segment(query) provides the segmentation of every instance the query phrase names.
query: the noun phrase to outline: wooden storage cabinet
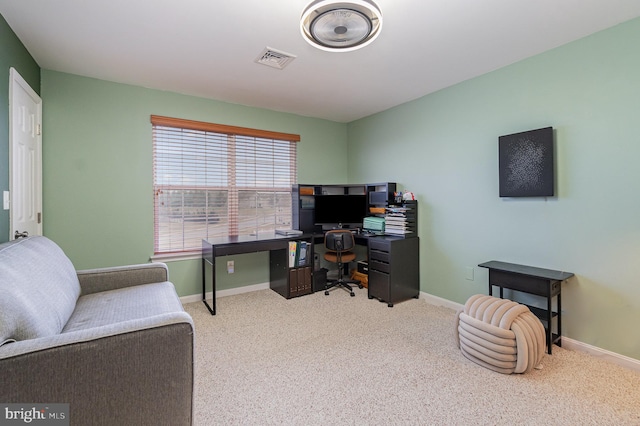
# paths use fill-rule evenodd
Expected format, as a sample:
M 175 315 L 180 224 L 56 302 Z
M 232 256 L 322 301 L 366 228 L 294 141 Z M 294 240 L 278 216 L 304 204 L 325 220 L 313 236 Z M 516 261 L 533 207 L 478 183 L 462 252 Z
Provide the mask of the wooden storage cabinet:
M 420 284 L 419 273 L 419 238 L 404 238 L 385 236 L 385 237 L 370 238 L 368 254 L 369 263 L 368 294 L 369 300 L 374 298 L 387 303 L 390 308 L 396 303 L 413 298 L 419 298 L 419 288 Z
M 270 259 L 270 288 L 278 293 L 287 299 L 312 293 L 312 280 L 313 250 L 313 239 L 308 239 L 308 247 L 307 260 L 305 264 L 295 267 L 289 267 L 289 249 L 285 249 L 271 250 L 269 255 Z

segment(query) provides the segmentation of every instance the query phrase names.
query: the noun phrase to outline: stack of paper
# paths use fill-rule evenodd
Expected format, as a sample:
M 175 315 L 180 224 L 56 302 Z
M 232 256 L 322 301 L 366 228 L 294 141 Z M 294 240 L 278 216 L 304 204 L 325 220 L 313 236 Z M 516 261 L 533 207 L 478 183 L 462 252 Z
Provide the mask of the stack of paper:
M 405 207 L 389 207 L 385 216 L 385 233 L 392 235 L 401 235 L 405 236 L 413 233 L 414 229 L 410 226 L 410 222 L 407 216 L 408 209 Z

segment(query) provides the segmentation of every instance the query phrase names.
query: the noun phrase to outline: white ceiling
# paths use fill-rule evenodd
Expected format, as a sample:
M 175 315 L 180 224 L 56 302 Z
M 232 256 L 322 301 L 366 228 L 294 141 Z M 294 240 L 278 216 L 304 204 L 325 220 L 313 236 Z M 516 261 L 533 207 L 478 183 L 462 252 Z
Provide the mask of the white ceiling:
M 333 53 L 313 48 L 301 38 L 298 19 L 309 0 L 0 0 L 0 12 L 37 62 L 42 68 L 124 83 L 341 122 L 347 122 L 376 113 L 640 16 L 640 0 L 376 0 L 384 18 L 381 34 L 372 44 L 358 51 Z M 267 46 L 296 55 L 296 59 L 282 71 L 253 62 Z

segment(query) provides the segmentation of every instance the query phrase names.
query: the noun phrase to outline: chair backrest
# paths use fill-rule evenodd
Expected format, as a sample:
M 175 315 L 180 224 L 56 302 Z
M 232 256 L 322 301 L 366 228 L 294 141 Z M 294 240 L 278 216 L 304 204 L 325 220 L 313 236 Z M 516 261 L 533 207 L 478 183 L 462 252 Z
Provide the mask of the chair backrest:
M 325 237 L 325 248 L 329 251 L 340 252 L 352 250 L 355 246 L 355 240 L 353 235 L 351 231 L 347 230 L 331 230 L 326 232 Z

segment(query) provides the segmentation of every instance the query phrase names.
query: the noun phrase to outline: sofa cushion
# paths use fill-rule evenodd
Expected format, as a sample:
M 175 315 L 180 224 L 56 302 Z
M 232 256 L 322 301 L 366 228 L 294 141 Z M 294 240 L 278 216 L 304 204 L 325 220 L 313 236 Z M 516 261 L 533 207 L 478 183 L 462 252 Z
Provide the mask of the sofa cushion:
M 160 282 L 112 290 L 80 296 L 77 302 L 76 308 L 64 329 L 62 333 L 88 329 L 121 322 L 140 319 L 168 313 L 183 311 L 181 303 L 174 286 L 171 282 Z
M 80 287 L 74 266 L 59 246 L 45 237 L 35 236 L 0 244 L 0 345 L 5 343 L 59 334 L 62 330 L 73 312 L 80 293 Z

